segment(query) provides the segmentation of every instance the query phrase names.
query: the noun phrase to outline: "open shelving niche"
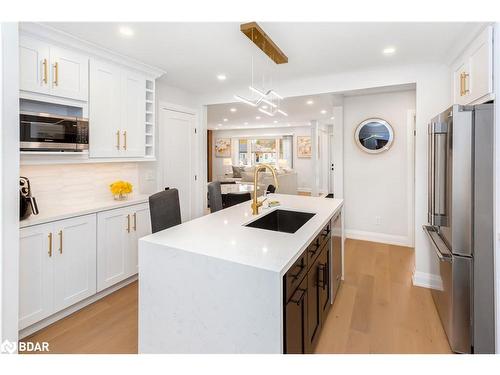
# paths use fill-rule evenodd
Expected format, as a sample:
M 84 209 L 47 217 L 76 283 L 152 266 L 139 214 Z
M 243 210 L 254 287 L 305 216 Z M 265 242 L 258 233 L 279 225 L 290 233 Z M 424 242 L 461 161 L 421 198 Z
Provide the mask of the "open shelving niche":
M 145 90 L 145 158 L 155 158 L 155 92 L 155 83 L 154 79 L 146 79 Z

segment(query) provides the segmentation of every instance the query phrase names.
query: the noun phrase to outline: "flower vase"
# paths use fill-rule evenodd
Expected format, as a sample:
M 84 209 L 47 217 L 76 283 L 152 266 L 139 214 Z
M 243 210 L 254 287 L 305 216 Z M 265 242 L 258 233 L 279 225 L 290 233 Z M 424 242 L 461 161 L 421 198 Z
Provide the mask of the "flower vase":
M 121 201 L 123 201 L 127 199 L 127 195 L 122 193 L 118 193 L 120 194 L 115 194 L 114 196 L 114 200 Z

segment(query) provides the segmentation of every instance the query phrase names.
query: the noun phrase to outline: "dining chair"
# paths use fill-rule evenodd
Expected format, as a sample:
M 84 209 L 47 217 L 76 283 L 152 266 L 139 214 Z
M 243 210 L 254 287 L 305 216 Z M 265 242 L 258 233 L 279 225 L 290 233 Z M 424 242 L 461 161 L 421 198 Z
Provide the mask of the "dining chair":
M 152 233 L 153 233 L 181 224 L 181 216 L 179 198 L 178 190 L 174 188 L 170 188 L 152 195 L 149 198 L 150 215 L 151 219 Z
M 223 209 L 222 197 L 221 188 L 221 183 L 218 181 L 214 181 L 209 183 L 208 184 L 208 202 L 211 214 L 212 213 Z

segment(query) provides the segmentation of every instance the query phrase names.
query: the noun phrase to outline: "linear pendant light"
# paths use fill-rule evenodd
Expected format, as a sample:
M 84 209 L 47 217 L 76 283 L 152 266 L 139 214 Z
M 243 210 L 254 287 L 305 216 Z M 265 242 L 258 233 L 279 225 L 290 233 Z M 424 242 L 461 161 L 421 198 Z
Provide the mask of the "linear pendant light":
M 235 98 L 240 101 L 253 107 L 255 107 L 259 104 L 257 104 L 239 95 L 234 95 Z

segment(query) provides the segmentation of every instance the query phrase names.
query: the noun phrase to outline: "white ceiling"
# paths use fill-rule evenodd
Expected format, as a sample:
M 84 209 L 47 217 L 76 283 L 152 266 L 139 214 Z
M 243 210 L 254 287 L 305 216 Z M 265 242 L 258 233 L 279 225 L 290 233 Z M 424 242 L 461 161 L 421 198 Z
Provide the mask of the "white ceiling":
M 277 22 L 260 24 L 266 32 L 288 56 L 289 64 L 274 65 L 239 31 L 239 23 L 126 23 L 135 33 L 130 37 L 122 36 L 118 30 L 123 23 L 100 22 L 82 23 L 73 22 L 57 23 L 53 22 L 45 24 L 117 52 L 165 70 L 168 74 L 163 78 L 169 84 L 198 94 L 208 94 L 229 86 L 246 88 L 250 80 L 250 60 L 254 57 L 256 74 L 260 78 L 264 74 L 271 74 L 274 82 L 310 76 L 335 73 L 375 67 L 427 62 L 447 62 L 456 51 L 480 24 L 476 23 L 290 23 Z M 382 49 L 389 46 L 396 47 L 396 53 L 391 56 L 382 55 Z M 218 73 L 225 73 L 228 79 L 222 83 L 215 78 Z
M 400 91 L 415 90 L 415 84 L 407 84 L 393 86 L 373 88 L 337 93 L 328 93 L 312 95 L 292 97 L 288 97 L 281 101 L 280 107 L 289 115 L 287 117 L 277 113 L 273 118 L 260 112 L 256 108 L 240 102 L 211 105 L 207 105 L 207 125 L 208 129 L 217 130 L 259 128 L 264 128 L 306 126 L 310 125 L 311 120 L 317 120 L 324 124 L 332 123 L 332 110 L 333 106 L 342 104 L 343 97 Z M 307 102 L 312 100 L 312 105 Z M 321 113 L 323 109 L 327 113 Z M 237 111 L 230 111 L 234 109 Z

